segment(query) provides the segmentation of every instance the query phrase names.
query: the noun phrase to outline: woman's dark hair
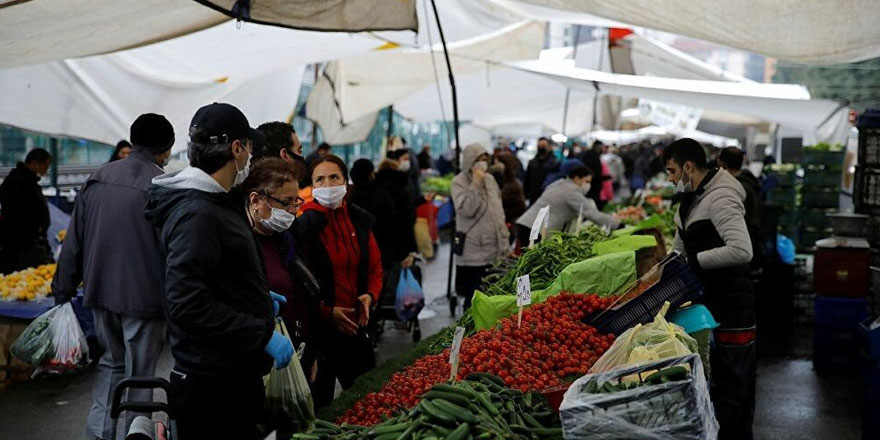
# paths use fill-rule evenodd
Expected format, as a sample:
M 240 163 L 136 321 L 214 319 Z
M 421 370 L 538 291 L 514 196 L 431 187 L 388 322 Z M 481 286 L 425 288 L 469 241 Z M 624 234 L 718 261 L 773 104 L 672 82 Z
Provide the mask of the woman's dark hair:
M 268 196 L 279 188 L 290 182 L 297 182 L 297 175 L 292 165 L 279 157 L 266 157 L 256 161 L 252 164 L 247 178 L 241 185 L 246 195 L 252 192 Z
M 340 169 L 342 173 L 344 181 L 347 183 L 349 179 L 348 169 L 345 163 L 342 159 L 335 155 L 329 154 L 329 155 L 322 157 L 317 158 L 313 160 L 309 168 L 308 177 L 310 181 L 312 177 L 317 166 L 321 164 L 326 162 L 330 162 L 337 165 Z
M 281 150 L 288 150 L 291 147 L 291 139 L 295 131 L 292 125 L 281 121 L 275 121 L 262 124 L 257 129 L 263 133 L 266 137 L 266 142 L 259 146 L 255 146 L 253 153 L 253 159 L 259 159 L 265 157 L 278 157 Z
M 664 149 L 662 158 L 665 163 L 671 160 L 675 162 L 678 166 L 683 167 L 686 162 L 690 161 L 694 163 L 697 169 L 704 170 L 707 168 L 707 159 L 705 151 L 702 145 L 693 139 L 689 138 L 683 138 L 674 142 Z
M 120 159 L 119 154 L 122 149 L 127 148 L 131 149 L 132 145 L 126 140 L 120 140 L 117 144 L 108 162 L 112 162 Z
M 569 170 L 567 177 L 572 178 L 582 178 L 593 175 L 592 171 L 588 167 L 584 166 L 577 166 Z

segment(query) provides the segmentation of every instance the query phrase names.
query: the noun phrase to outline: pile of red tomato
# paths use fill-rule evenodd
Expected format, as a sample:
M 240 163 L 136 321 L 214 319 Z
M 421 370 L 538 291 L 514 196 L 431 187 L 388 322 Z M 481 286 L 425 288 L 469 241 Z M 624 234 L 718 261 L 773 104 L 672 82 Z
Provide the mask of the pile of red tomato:
M 502 378 L 510 387 L 524 391 L 537 390 L 555 386 L 585 374 L 614 341 L 614 335 L 601 335 L 592 327 L 579 321 L 591 313 L 607 308 L 613 300 L 590 295 L 562 293 L 523 310 L 521 327 L 517 327 L 517 315 L 504 319 L 494 328 L 476 333 L 462 341 L 457 377 L 462 378 L 472 372 L 488 372 Z M 450 375 L 449 354 L 447 350 L 440 354 L 425 356 L 401 372 L 395 374 L 381 390 L 367 395 L 344 414 L 337 422 L 368 426 L 381 422 L 382 417 L 398 409 L 407 409 L 417 404 L 421 396 L 434 384 L 448 380 Z

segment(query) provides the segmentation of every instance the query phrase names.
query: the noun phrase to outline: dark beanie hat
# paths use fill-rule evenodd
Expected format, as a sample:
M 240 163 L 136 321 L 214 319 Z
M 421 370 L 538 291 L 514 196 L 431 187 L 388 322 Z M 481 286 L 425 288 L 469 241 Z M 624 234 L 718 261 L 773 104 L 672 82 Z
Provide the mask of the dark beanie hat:
M 373 163 L 367 159 L 360 159 L 355 161 L 351 169 L 350 174 L 352 180 L 355 185 L 363 185 L 369 183 L 369 178 L 374 169 Z
M 152 113 L 147 113 L 139 116 L 132 124 L 130 130 L 130 139 L 132 144 L 137 147 L 141 147 L 151 154 L 159 154 L 163 153 L 172 147 L 175 137 L 172 125 L 164 116 Z

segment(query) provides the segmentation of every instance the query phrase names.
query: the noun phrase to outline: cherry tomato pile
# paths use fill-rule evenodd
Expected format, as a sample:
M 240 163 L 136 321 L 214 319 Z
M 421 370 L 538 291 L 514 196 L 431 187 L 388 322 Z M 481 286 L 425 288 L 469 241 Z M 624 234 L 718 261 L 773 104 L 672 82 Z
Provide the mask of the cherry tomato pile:
M 464 339 L 461 345 L 459 367 L 457 373 L 458 380 L 472 372 L 487 372 L 502 378 L 510 388 L 526 391 L 552 387 L 585 374 L 614 341 L 614 335 L 600 335 L 594 328 L 579 321 L 594 311 L 605 309 L 613 302 L 613 298 L 603 298 L 593 295 L 563 293 L 523 310 L 522 326 L 517 328 L 517 315 L 504 319 L 494 328 L 483 331 Z M 380 391 L 368 394 L 345 413 L 337 422 L 368 426 L 380 423 L 383 416 L 390 415 L 393 411 L 407 409 L 417 404 L 422 396 L 432 385 L 448 380 L 450 373 L 449 350 L 440 354 L 423 357 L 401 372 L 394 374 L 390 380 Z

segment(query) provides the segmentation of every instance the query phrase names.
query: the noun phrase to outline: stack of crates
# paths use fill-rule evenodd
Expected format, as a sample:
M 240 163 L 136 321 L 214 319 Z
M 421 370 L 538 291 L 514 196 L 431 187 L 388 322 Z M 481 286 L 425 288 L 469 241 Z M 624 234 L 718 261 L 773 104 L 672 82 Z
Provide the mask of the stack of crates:
M 815 299 L 814 324 L 813 357 L 814 369 L 820 373 L 835 373 L 852 374 L 859 369 L 861 358 L 861 337 L 859 333 L 859 324 L 867 318 L 867 301 L 864 297 L 854 298 L 822 295 L 818 292 Z
M 858 153 L 858 165 L 855 175 L 854 200 L 856 212 L 877 216 L 880 212 L 880 109 L 869 110 L 860 115 L 857 125 L 859 130 Z
M 766 193 L 766 203 L 778 207 L 777 232 L 794 240 L 796 239 L 797 225 L 797 212 L 795 208 L 797 203 L 798 190 L 797 192 L 798 181 L 796 173 L 796 165 L 792 164 L 782 164 L 765 167 L 764 174 L 767 179 L 772 182 L 772 188 Z
M 863 384 L 863 399 L 862 403 L 863 413 L 862 419 L 863 431 L 862 439 L 875 439 L 880 438 L 880 400 L 880 327 L 871 328 L 872 324 L 877 318 L 875 315 L 859 324 L 862 340 L 863 366 L 862 370 Z
M 844 155 L 844 151 L 827 151 L 812 149 L 808 147 L 803 150 L 803 183 L 801 190 L 799 217 L 800 223 L 797 238 L 798 247 L 803 250 L 813 250 L 816 241 L 832 235 L 830 220 L 826 215 L 837 211 L 840 198 L 840 188 Z

